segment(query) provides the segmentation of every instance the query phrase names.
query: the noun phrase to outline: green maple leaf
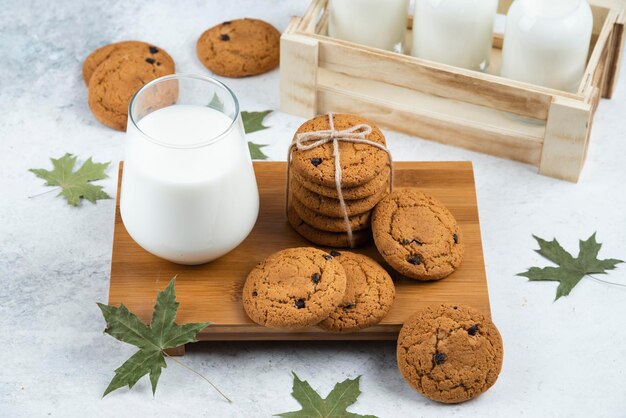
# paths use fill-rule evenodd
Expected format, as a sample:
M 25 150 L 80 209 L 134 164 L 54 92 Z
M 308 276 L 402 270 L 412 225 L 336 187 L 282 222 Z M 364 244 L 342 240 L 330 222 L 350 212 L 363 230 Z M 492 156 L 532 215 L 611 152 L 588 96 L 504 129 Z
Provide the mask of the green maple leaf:
M 248 134 L 270 128 L 263 125 L 263 120 L 268 114 L 272 112 L 270 109 L 265 111 L 257 112 L 251 112 L 243 111 L 241 112 L 245 133 Z M 267 146 L 267 145 L 248 142 L 249 151 L 253 160 L 266 160 L 269 158 L 260 149 Z
M 179 325 L 175 322 L 178 306 L 174 289 L 176 278 L 175 276 L 164 291 L 158 292 L 156 303 L 154 308 L 152 320 L 149 326 L 145 324 L 134 314 L 123 305 L 115 307 L 98 303 L 107 324 L 105 332 L 119 340 L 135 346 L 141 349 L 115 370 L 115 375 L 103 395 L 104 396 L 115 390 L 125 386 L 132 388 L 140 378 L 149 373 L 153 396 L 162 370 L 167 366 L 163 353 L 165 349 L 178 347 L 196 341 L 197 333 L 212 323 L 208 322 Z
M 526 277 L 531 281 L 556 281 L 560 283 L 557 289 L 555 301 L 563 296 L 567 296 L 578 283 L 588 274 L 606 274 L 608 270 L 616 269 L 616 265 L 623 262 L 622 260 L 612 259 L 599 260 L 597 257 L 602 245 L 596 242 L 596 234 L 594 233 L 587 241 L 580 240 L 579 245 L 579 254 L 576 259 L 560 245 L 557 240 L 547 241 L 533 235 L 539 244 L 540 248 L 535 251 L 544 257 L 560 266 L 558 267 L 547 267 L 543 268 L 535 267 L 531 268 L 527 271 L 517 275 Z
M 46 186 L 58 186 L 62 189 L 58 196 L 63 196 L 71 206 L 79 206 L 82 197 L 93 203 L 101 199 L 110 199 L 110 196 L 102 190 L 102 186 L 91 184 L 92 181 L 104 179 L 108 177 L 104 172 L 109 166 L 111 162 L 103 163 L 93 163 L 91 156 L 77 171 L 73 171 L 77 157 L 67 152 L 64 156 L 58 159 L 51 158 L 54 169 L 51 171 L 43 169 L 30 169 L 36 176 L 46 180 Z
M 261 149 L 262 148 L 267 146 L 268 145 L 261 144 L 257 144 L 250 142 L 248 142 L 248 146 L 251 157 L 254 160 L 267 160 L 268 156 L 263 153 Z
M 263 125 L 263 120 L 268 114 L 272 112 L 271 110 L 266 110 L 264 111 L 256 112 L 252 112 L 242 111 L 241 114 L 245 132 L 247 134 L 266 129 L 270 128 Z
M 223 102 L 215 92 L 214 94 L 211 101 L 209 102 L 208 107 L 212 108 L 219 111 L 223 111 L 224 109 L 224 104 Z
M 306 381 L 302 381 L 293 371 L 292 373 L 294 378 L 293 383 L 292 396 L 301 404 L 302 410 L 290 412 L 274 415 L 289 418 L 377 418 L 372 415 L 361 415 L 349 412 L 345 409 L 357 401 L 358 396 L 362 393 L 359 388 L 360 375 L 354 380 L 348 379 L 342 382 L 338 383 L 324 400 Z

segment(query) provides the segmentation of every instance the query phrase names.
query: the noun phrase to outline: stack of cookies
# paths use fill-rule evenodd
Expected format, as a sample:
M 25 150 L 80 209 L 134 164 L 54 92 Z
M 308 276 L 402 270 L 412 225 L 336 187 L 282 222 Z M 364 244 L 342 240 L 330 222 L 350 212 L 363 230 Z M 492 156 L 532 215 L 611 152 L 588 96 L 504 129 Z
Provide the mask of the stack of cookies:
M 327 331 L 342 332 L 356 331 L 376 324 L 384 318 L 390 309 L 395 296 L 395 289 L 392 279 L 386 271 L 372 259 L 358 254 L 334 251 L 328 252 L 308 247 L 285 249 L 270 256 L 256 266 L 249 274 L 244 285 L 242 299 L 244 308 L 248 316 L 258 324 L 274 328 L 295 329 L 318 325 Z
M 289 179 L 287 217 L 293 228 L 304 237 L 317 244 L 334 247 L 346 247 L 362 245 L 371 239 L 370 225 L 372 209 L 389 193 L 390 187 L 391 167 L 390 158 L 385 150 L 367 144 L 339 140 L 338 145 L 341 181 L 340 186 L 350 227 L 353 233 L 352 244 L 347 233 L 348 227 L 340 200 L 336 182 L 336 168 L 334 144 L 332 140 L 308 149 L 309 144 L 318 140 L 302 143 L 302 147 L 292 146 Z M 294 137 L 295 144 L 301 134 L 322 131 L 328 132 L 331 128 L 330 118 L 332 118 L 334 132 L 341 138 L 341 132 L 363 124 L 371 126 L 371 133 L 364 135 L 362 139 L 386 146 L 385 137 L 377 126 L 371 122 L 358 116 L 343 114 L 330 114 L 316 117 L 304 123 L 297 131 Z
M 131 98 L 142 86 L 159 77 L 175 73 L 175 65 L 173 60 L 167 52 L 156 46 L 140 41 L 125 41 L 107 45 L 93 51 L 84 61 L 82 70 L 83 78 L 89 89 L 88 102 L 92 112 L 98 121 L 111 128 L 122 131 L 126 130 L 128 109 Z

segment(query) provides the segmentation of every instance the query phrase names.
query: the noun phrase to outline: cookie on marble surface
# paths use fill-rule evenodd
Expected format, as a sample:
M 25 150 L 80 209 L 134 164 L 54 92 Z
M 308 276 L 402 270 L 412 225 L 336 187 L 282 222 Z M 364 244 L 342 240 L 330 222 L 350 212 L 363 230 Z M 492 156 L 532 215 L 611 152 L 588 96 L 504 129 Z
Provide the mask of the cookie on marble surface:
M 287 218 L 289 223 L 295 231 L 308 240 L 316 244 L 329 247 L 343 248 L 347 248 L 351 247 L 347 233 L 340 233 L 324 231 L 317 229 L 303 221 L 290 204 L 287 209 Z M 371 229 L 353 231 L 354 247 L 362 246 L 371 240 Z
M 430 305 L 419 310 L 404 323 L 397 342 L 397 360 L 399 369 L 407 382 L 416 390 L 428 398 L 442 403 L 459 403 L 474 398 L 489 389 L 496 381 L 501 370 L 503 358 L 503 345 L 499 331 L 491 320 L 475 309 L 467 305 Z
M 318 213 L 308 208 L 304 205 L 293 195 L 290 202 L 296 212 L 304 222 L 313 227 L 322 231 L 346 233 L 347 229 L 347 226 L 344 218 L 326 216 Z M 371 211 L 358 215 L 349 218 L 350 226 L 353 231 L 358 231 L 370 228 Z
M 343 212 L 339 200 L 315 194 L 292 178 L 290 181 L 290 192 L 306 207 L 320 214 L 331 217 L 343 218 Z M 371 211 L 377 203 L 381 201 L 388 193 L 388 188 L 380 189 L 376 194 L 361 199 L 353 200 L 344 200 L 348 216 L 352 217 L 358 215 Z
M 85 84 L 88 85 L 92 75 L 98 66 L 109 59 L 114 59 L 126 55 L 134 55 L 140 57 L 148 61 L 154 61 L 156 66 L 163 66 L 172 73 L 175 71 L 175 65 L 173 60 L 169 54 L 161 48 L 141 41 L 123 41 L 106 45 L 95 50 L 85 59 L 82 69 L 82 73 Z
M 350 188 L 346 187 L 342 188 L 342 193 L 345 200 L 353 200 L 365 198 L 373 195 L 379 192 L 381 189 L 389 187 L 390 173 L 390 167 L 387 165 L 374 179 L 360 186 Z M 312 192 L 318 195 L 331 198 L 338 199 L 338 195 L 336 187 L 325 187 L 309 181 L 300 175 L 293 169 L 290 174 L 298 183 Z
M 336 332 L 350 332 L 369 327 L 379 323 L 387 314 L 392 306 L 395 295 L 395 286 L 389 274 L 374 260 L 363 255 L 343 251 L 334 253 L 335 258 L 339 261 L 345 270 L 347 281 L 346 292 L 340 305 L 331 313 L 329 317 L 319 324 L 323 329 Z
M 325 319 L 342 300 L 346 287 L 346 278 L 344 270 L 340 263 L 324 251 L 308 247 L 302 247 L 283 250 L 273 254 L 257 265 L 249 274 L 244 285 L 242 299 L 244 308 L 248 316 L 256 323 L 273 328 L 301 328 L 314 325 Z
M 159 77 L 174 73 L 174 69 L 165 65 L 158 65 L 157 61 L 147 60 L 141 56 L 133 55 L 122 55 L 116 58 L 110 58 L 97 67 L 89 82 L 89 93 L 88 100 L 92 113 L 101 123 L 114 129 L 124 131 L 126 128 L 129 103 L 134 94 L 147 83 Z
M 372 230 L 376 247 L 389 265 L 404 276 L 423 281 L 442 279 L 455 271 L 461 263 L 464 250 L 464 244 L 460 229 L 454 217 L 446 207 L 434 198 L 414 189 L 398 189 L 383 199 L 374 209 L 372 219 Z
M 228 77 L 243 77 L 261 74 L 276 68 L 279 64 L 280 39 L 281 33 L 270 24 L 261 20 L 247 18 L 224 22 L 205 31 L 198 40 L 196 47 L 197 56 L 204 66 L 217 75 Z
M 361 186 L 371 181 L 389 165 L 389 158 L 386 152 L 373 146 L 365 144 L 358 144 L 340 141 L 339 146 L 342 175 L 342 187 L 349 188 Z M 327 187 L 335 187 L 335 159 L 333 155 L 333 144 L 330 142 L 309 150 L 299 150 L 294 147 L 292 153 L 292 162 L 291 169 L 295 171 L 309 182 Z M 385 136 L 373 122 L 357 116 L 345 114 L 332 114 L 335 130 L 343 130 L 361 124 L 366 124 L 372 127 L 372 132 L 365 139 L 386 146 Z M 330 128 L 329 115 L 320 115 L 308 121 L 301 125 L 294 136 L 294 142 L 299 133 L 326 130 Z

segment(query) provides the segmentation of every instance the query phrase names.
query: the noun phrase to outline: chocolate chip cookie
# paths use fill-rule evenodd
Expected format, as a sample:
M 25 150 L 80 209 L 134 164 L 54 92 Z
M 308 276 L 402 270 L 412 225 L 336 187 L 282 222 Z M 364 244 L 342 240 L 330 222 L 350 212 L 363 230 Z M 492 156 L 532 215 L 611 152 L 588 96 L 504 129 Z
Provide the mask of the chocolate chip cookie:
M 322 328 L 330 331 L 341 332 L 355 331 L 372 326 L 378 323 L 386 316 L 392 305 L 395 295 L 395 288 L 392 280 L 388 273 L 377 263 L 372 259 L 363 255 L 347 252 L 334 252 L 335 257 L 341 264 L 345 271 L 347 279 L 347 285 L 345 294 L 341 303 L 330 315 L 330 316 L 319 324 Z
M 290 203 L 302 220 L 311 226 L 322 231 L 346 233 L 347 229 L 347 226 L 344 218 L 330 217 L 320 214 L 308 208 L 298 201 L 298 199 L 292 196 Z M 350 226 L 353 231 L 358 231 L 370 228 L 371 211 L 366 213 L 354 216 L 349 218 Z
M 485 392 L 496 382 L 502 366 L 503 356 L 503 346 L 500 334 L 493 322 L 475 309 L 468 306 L 456 305 L 433 305 L 419 310 L 405 322 L 398 339 L 397 348 L 397 358 L 398 366 L 405 379 L 414 389 L 428 398 L 442 403 L 457 403 L 467 401 Z
M 316 244 L 329 247 L 346 248 L 351 247 L 347 233 L 338 233 L 319 230 L 308 224 L 301 218 L 290 204 L 287 209 L 287 217 L 288 221 L 295 231 L 308 240 Z M 371 233 L 370 229 L 366 229 L 353 232 L 354 247 L 361 246 L 371 241 Z
M 360 186 L 350 188 L 346 187 L 342 188 L 342 193 L 345 200 L 355 200 L 365 198 L 376 194 L 385 188 L 389 189 L 390 171 L 390 167 L 386 166 L 374 179 Z M 294 179 L 298 183 L 315 194 L 335 199 L 339 198 L 336 187 L 325 187 L 309 181 L 294 170 L 290 174 Z
M 204 66 L 214 73 L 226 77 L 242 77 L 255 75 L 267 72 L 279 66 L 280 32 L 269 23 L 256 19 L 239 19 L 237 20 L 223 22 L 205 31 L 200 37 L 196 46 L 197 56 Z
M 337 199 L 326 197 L 316 194 L 303 186 L 293 178 L 290 181 L 290 192 L 305 206 L 313 211 L 326 216 L 331 217 L 343 218 L 343 212 L 339 200 Z M 376 194 L 361 199 L 353 200 L 344 200 L 347 213 L 350 217 L 366 213 L 372 210 L 376 205 L 388 192 L 387 187 L 379 190 Z
M 141 41 L 124 41 L 106 45 L 95 50 L 85 59 L 82 69 L 82 73 L 85 84 L 88 85 L 92 75 L 98 66 L 107 60 L 127 55 L 134 55 L 148 61 L 154 61 L 155 65 L 159 66 L 163 66 L 173 74 L 175 71 L 175 65 L 173 60 L 169 54 L 161 48 Z
M 304 247 L 282 250 L 268 257 L 254 268 L 249 274 L 244 285 L 242 301 L 247 315 L 255 322 L 265 326 L 277 328 L 301 328 L 315 325 L 326 318 L 342 300 L 346 287 L 346 278 L 344 270 L 340 263 L 327 253 L 314 248 Z
M 434 198 L 414 189 L 403 189 L 394 191 L 381 201 L 374 209 L 372 219 L 372 230 L 376 246 L 383 257 L 392 268 L 407 277 L 424 281 L 441 279 L 453 273 L 461 264 L 464 248 L 462 234 L 454 217 L 447 208 Z
M 174 72 L 174 68 L 162 64 L 158 61 L 137 55 L 122 55 L 115 58 L 110 58 L 99 65 L 94 72 L 89 82 L 89 91 L 88 102 L 94 116 L 102 123 L 114 129 L 124 131 L 126 127 L 129 102 L 135 93 L 144 85 L 157 78 Z
M 363 185 L 371 181 L 389 165 L 388 154 L 382 150 L 367 144 L 357 144 L 340 141 L 339 146 L 342 175 L 342 187 L 351 188 Z M 309 150 L 300 150 L 294 148 L 292 154 L 292 164 L 291 169 L 295 171 L 309 182 L 326 187 L 335 188 L 335 159 L 333 155 L 333 144 L 330 142 Z M 372 133 L 368 135 L 366 139 L 386 146 L 385 136 L 373 122 L 357 116 L 344 114 L 332 114 L 335 130 L 343 130 L 361 124 L 366 124 L 372 127 Z M 299 133 L 326 130 L 330 128 L 329 115 L 322 115 L 314 118 L 301 125 L 294 136 L 294 141 Z

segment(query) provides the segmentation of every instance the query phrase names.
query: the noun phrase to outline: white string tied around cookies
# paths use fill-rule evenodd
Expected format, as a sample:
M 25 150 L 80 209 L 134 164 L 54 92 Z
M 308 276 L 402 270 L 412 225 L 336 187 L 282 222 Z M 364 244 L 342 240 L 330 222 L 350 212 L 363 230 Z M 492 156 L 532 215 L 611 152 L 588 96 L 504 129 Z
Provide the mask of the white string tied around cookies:
M 373 131 L 372 127 L 367 124 L 359 124 L 343 130 L 336 130 L 334 126 L 333 113 L 328 112 L 329 130 L 312 131 L 299 133 L 296 137 L 295 141 L 289 146 L 288 165 L 288 173 L 290 169 L 292 154 L 294 147 L 301 151 L 305 151 L 313 149 L 332 142 L 333 146 L 333 155 L 335 164 L 335 182 L 338 198 L 345 223 L 350 247 L 354 248 L 354 242 L 353 233 L 342 189 L 342 173 L 339 142 L 345 142 L 368 145 L 379 149 L 387 153 L 389 159 L 390 169 L 390 190 L 393 190 L 393 166 L 392 157 L 390 152 L 385 145 L 366 139 Z M 289 196 L 289 179 L 287 185 L 287 196 Z

